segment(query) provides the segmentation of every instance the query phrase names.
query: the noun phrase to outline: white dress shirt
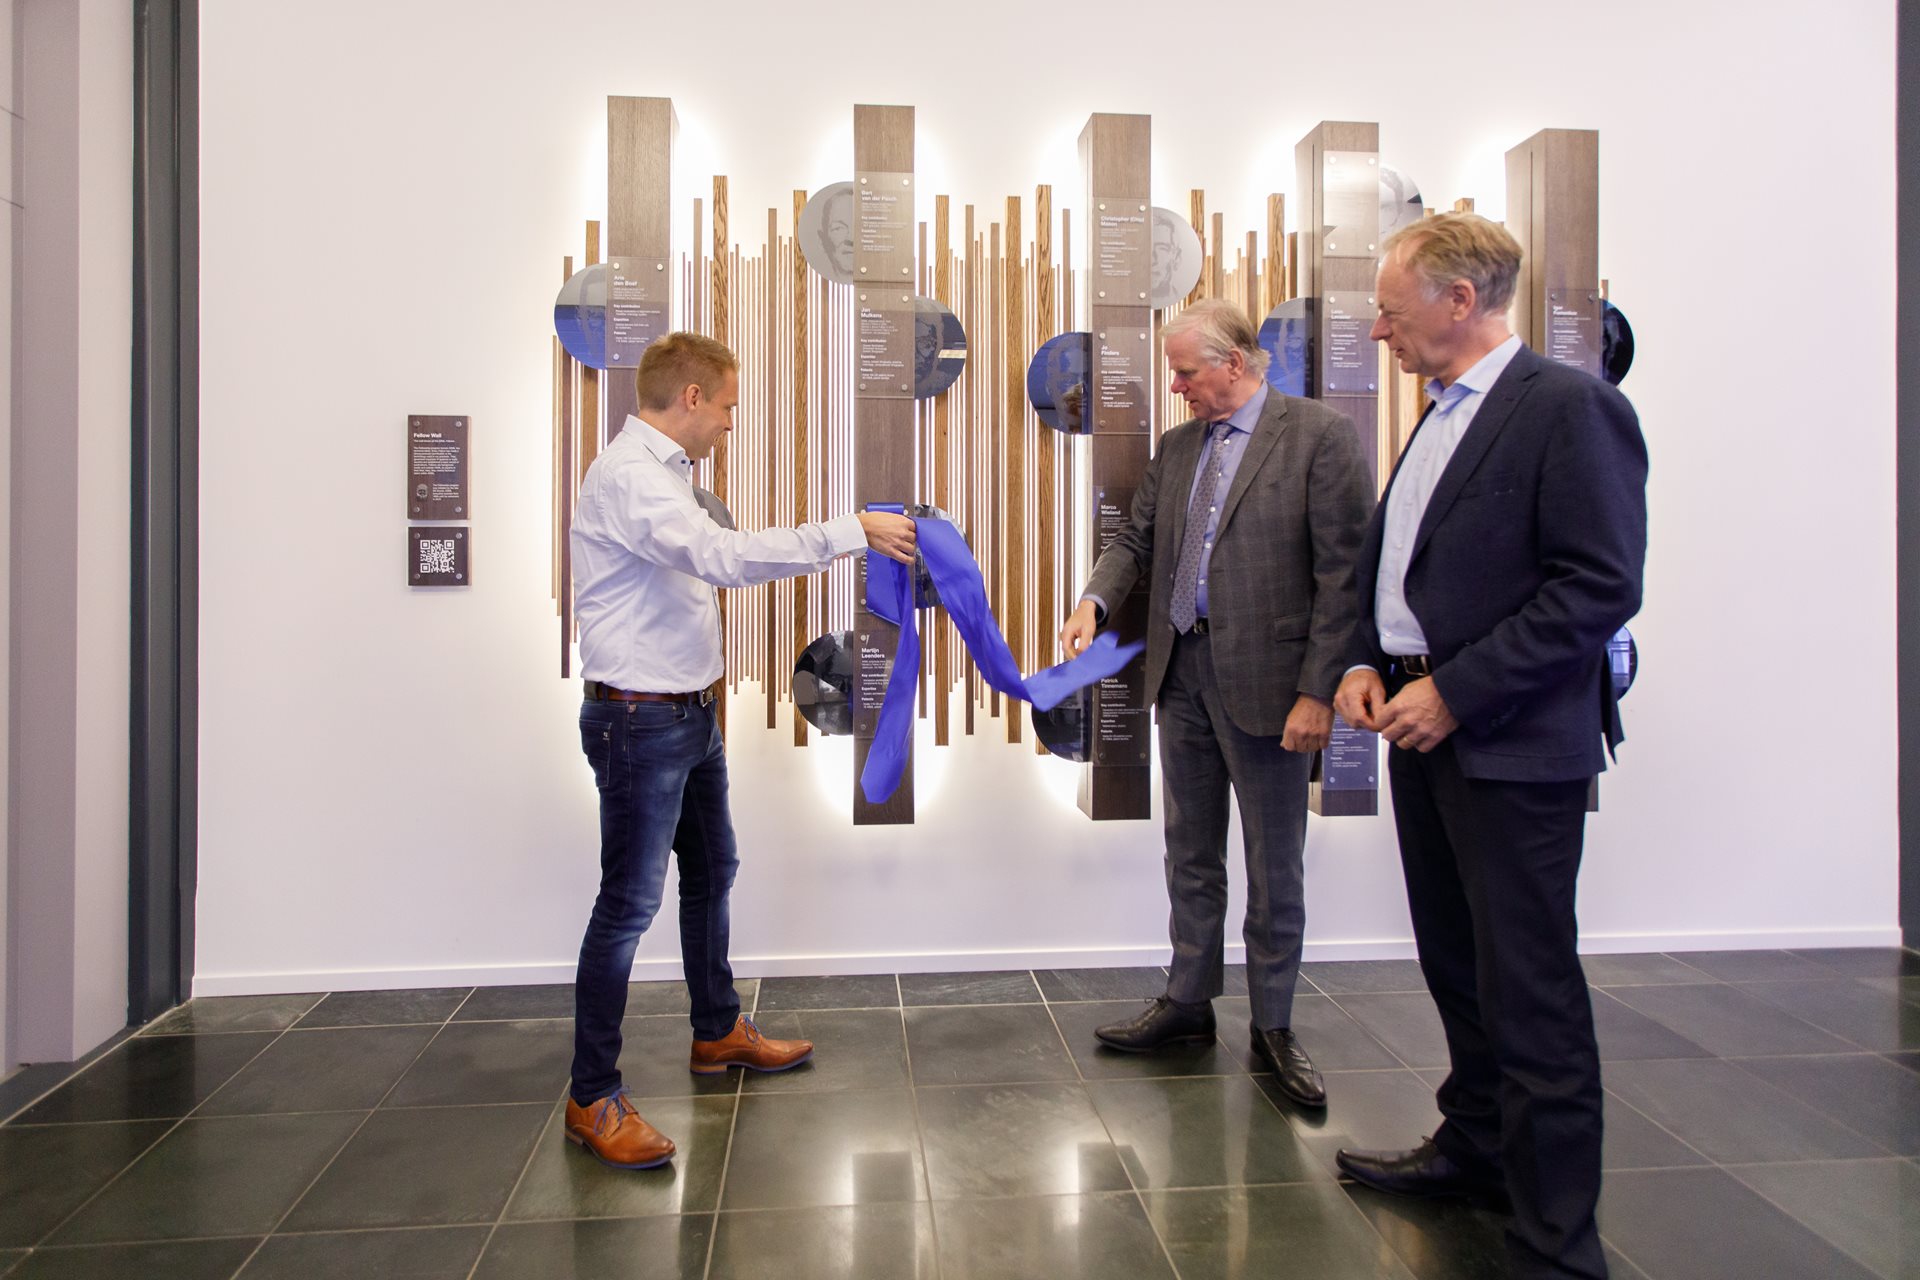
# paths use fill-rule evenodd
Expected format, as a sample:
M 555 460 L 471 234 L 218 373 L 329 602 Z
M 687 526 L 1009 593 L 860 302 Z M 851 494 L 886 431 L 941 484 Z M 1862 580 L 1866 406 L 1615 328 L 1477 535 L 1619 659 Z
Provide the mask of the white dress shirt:
M 1405 581 L 1415 538 L 1434 490 L 1489 390 L 1523 344 L 1514 335 L 1488 353 L 1447 388 L 1434 378 L 1425 388 L 1434 405 L 1410 443 L 1388 495 L 1374 606 L 1382 651 L 1393 656 L 1429 654 L 1427 640 L 1405 597 Z
M 579 492 L 570 538 L 582 678 L 630 691 L 681 693 L 702 690 L 724 674 L 724 659 L 716 587 L 748 586 L 820 570 L 837 557 L 867 546 L 860 519 L 852 513 L 827 522 L 748 533 L 724 529 L 699 506 L 692 485 L 692 462 L 674 441 L 640 418 L 629 415 L 621 432 L 591 464 Z

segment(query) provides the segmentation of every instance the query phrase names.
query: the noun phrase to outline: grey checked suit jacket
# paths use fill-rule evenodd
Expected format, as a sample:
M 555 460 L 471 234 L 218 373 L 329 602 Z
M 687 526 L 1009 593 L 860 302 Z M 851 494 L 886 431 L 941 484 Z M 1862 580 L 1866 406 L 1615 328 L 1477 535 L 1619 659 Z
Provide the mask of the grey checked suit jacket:
M 1371 485 L 1354 426 L 1347 418 L 1313 401 L 1288 397 L 1271 388 L 1226 497 L 1209 566 L 1208 594 L 1212 660 L 1227 712 L 1236 726 L 1250 734 L 1279 735 L 1300 692 L 1330 701 L 1345 668 L 1358 612 L 1353 566 L 1372 506 Z M 1157 704 L 1176 635 L 1169 620 L 1170 596 L 1194 477 L 1207 426 L 1195 419 L 1168 431 L 1144 474 L 1127 524 L 1100 556 L 1084 593 L 1102 600 L 1122 624 L 1122 641 L 1140 638 L 1125 633 L 1123 601 L 1143 574 L 1150 575 L 1145 661 L 1147 701 Z

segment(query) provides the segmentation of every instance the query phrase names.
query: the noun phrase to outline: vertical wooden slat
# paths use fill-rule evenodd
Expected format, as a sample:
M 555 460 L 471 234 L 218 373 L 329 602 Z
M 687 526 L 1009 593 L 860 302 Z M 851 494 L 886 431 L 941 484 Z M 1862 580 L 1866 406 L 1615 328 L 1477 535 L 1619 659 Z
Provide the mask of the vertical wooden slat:
M 792 377 L 790 401 L 793 418 L 791 430 L 792 457 L 791 494 L 795 524 L 807 523 L 811 515 L 808 500 L 808 338 L 808 266 L 797 228 L 808 196 L 804 190 L 792 191 L 792 210 L 795 233 L 791 258 L 792 324 Z M 795 661 L 812 639 L 809 615 L 809 589 L 812 575 L 800 575 L 793 580 L 793 654 Z M 791 714 L 794 746 L 805 746 L 808 742 L 808 722 L 795 706 Z
M 1028 667 L 1026 652 L 1026 577 L 1025 572 L 1026 526 L 1024 399 L 1020 353 L 1024 346 L 1022 328 L 1024 299 L 1021 244 L 1022 213 L 1020 197 L 1011 196 L 1006 199 L 1006 223 L 1003 244 L 1005 254 L 1003 319 L 1005 327 L 1004 363 L 1006 464 L 1003 474 L 1006 493 L 1006 624 L 1017 666 Z M 1010 705 L 1006 719 L 1007 742 L 1021 741 L 1022 715 Z
M 1206 295 L 1206 289 L 1209 282 L 1209 274 L 1205 265 L 1209 257 L 1215 250 L 1209 239 L 1206 219 L 1204 190 L 1190 189 L 1189 198 L 1191 227 L 1201 241 L 1202 261 L 1203 268 L 1199 278 L 1183 303 L 1189 306 Z
M 1215 298 L 1223 298 L 1228 296 L 1224 276 L 1225 270 L 1226 242 L 1224 228 L 1224 214 L 1217 212 L 1212 215 L 1210 242 L 1213 246 L 1212 267 L 1208 296 Z
M 1059 614 L 1056 596 L 1056 443 L 1054 430 L 1043 426 L 1036 430 L 1036 588 L 1027 671 L 1046 665 L 1050 633 Z M 1035 190 L 1034 227 L 1035 319 L 1031 346 L 1036 350 L 1056 333 L 1053 249 L 1052 186 L 1040 184 Z M 1033 418 L 1022 394 L 1021 411 L 1023 419 Z M 1016 372 L 1024 391 L 1024 358 Z M 1036 734 L 1036 752 L 1045 753 L 1045 747 Z
M 982 341 L 979 276 L 982 255 L 975 229 L 975 209 L 971 203 L 964 206 L 963 244 L 966 248 L 967 310 L 966 326 L 970 337 L 969 361 L 963 377 L 967 388 L 966 415 L 962 418 L 963 446 L 959 455 L 963 460 L 960 505 L 977 557 L 985 565 L 986 530 L 979 514 L 976 481 L 981 434 L 978 429 L 978 391 L 981 384 L 980 367 L 991 344 Z M 971 736 L 975 731 L 975 717 L 980 685 L 977 669 L 970 662 L 965 676 L 964 731 Z
M 583 366 L 580 372 L 580 399 L 578 424 L 579 448 L 575 488 L 599 452 L 602 437 L 599 422 L 600 392 L 599 370 Z M 593 266 L 600 262 L 600 222 L 591 220 L 585 223 L 585 256 L 583 266 Z
M 1277 193 L 1268 196 L 1267 240 L 1268 255 L 1266 264 L 1262 319 L 1274 307 L 1287 300 L 1285 257 L 1285 196 Z
M 950 513 L 954 512 L 951 490 L 951 420 L 953 389 L 933 401 L 932 493 L 934 505 Z M 935 745 L 949 746 L 951 730 L 950 722 L 952 643 L 952 624 L 941 613 L 934 640 Z M 950 239 L 950 197 L 944 194 L 936 196 L 933 257 L 934 267 L 933 297 L 950 310 L 954 310 L 953 267 Z
M 765 434 L 765 507 L 761 514 L 761 528 L 780 524 L 777 515 L 778 458 L 781 439 L 774 419 L 779 377 L 778 362 L 781 349 L 777 333 L 778 303 L 778 273 L 775 268 L 780 242 L 777 208 L 767 208 L 766 248 L 762 265 L 764 280 L 764 314 L 763 318 L 765 385 L 764 423 L 760 428 Z M 765 663 L 763 670 L 766 729 L 776 729 L 779 698 L 777 623 L 779 582 L 769 582 L 763 592 Z

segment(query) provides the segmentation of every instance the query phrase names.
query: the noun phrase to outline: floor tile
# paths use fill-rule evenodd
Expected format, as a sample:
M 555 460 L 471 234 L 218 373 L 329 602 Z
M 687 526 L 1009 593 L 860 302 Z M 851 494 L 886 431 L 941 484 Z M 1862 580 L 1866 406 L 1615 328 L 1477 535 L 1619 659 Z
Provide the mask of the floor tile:
M 1382 1237 L 1370 1228 L 1338 1188 L 1326 1184 L 1153 1192 L 1146 1197 L 1147 1210 L 1183 1280 L 1262 1280 L 1276 1276 L 1313 1277 L 1317 1280 L 1412 1280 Z
M 1877 989 L 1861 982 L 1789 981 L 1742 983 L 1738 988 L 1777 1006 L 1807 1022 L 1863 1048 L 1879 1051 L 1920 1050 L 1920 1005 L 1907 1001 L 1900 994 Z
M 1399 1150 L 1416 1146 L 1441 1123 L 1432 1086 L 1410 1071 L 1323 1072 L 1329 1101 L 1324 1111 L 1310 1111 L 1283 1101 L 1270 1076 L 1254 1076 L 1256 1085 L 1278 1101 L 1292 1126 L 1330 1175 L 1335 1170 L 1334 1155 L 1339 1148 Z
M 1233 1077 L 1102 1082 L 1086 1089 L 1137 1189 L 1160 1189 L 1322 1181 L 1328 1177 L 1282 1115 L 1248 1077 Z
M 1582 955 L 1581 962 L 1590 986 L 1699 984 L 1711 980 L 1708 974 L 1673 956 L 1659 953 L 1607 954 Z
M 1846 1055 L 1842 1056 L 1742 1059 L 1739 1068 L 1764 1080 L 1822 1114 L 1867 1136 L 1897 1155 L 1920 1156 L 1920 1077 L 1876 1055 Z
M 27 1256 L 27 1250 L 6 1249 L 0 1251 L 0 1277 L 5 1277 L 15 1265 Z
M 1897 1160 L 1730 1167 L 1727 1171 L 1827 1241 L 1888 1280 L 1904 1280 L 1920 1273 L 1920 1170 L 1907 1162 Z
M 620 1220 L 504 1224 L 495 1233 L 475 1271 L 473 1280 L 606 1280 L 610 1277 L 643 1276 L 650 1280 L 702 1280 L 712 1242 L 713 1218 L 705 1214 Z
M 238 1235 L 263 1235 L 271 1231 L 366 1117 L 364 1111 L 298 1115 L 185 1120 L 55 1234 L 52 1243 L 83 1244 Z
M 1910 1052 L 1908 1053 L 1897 1053 L 1882 1055 L 1895 1063 L 1920 1074 L 1920 1052 Z
M 1872 1274 L 1721 1169 L 1622 1172 L 1610 1176 L 1602 1189 L 1600 1227 L 1607 1239 L 1651 1276 L 1707 1280 L 1746 1280 L 1763 1275 L 1768 1280 L 1866 1280 Z
M 1138 1198 L 1129 1193 L 1071 1195 L 1003 1200 L 935 1203 L 933 1212 L 938 1232 L 940 1272 L 945 1280 L 1011 1280 L 1044 1277 L 1049 1280 L 1171 1279 L 1174 1274 Z
M 469 1105 L 523 1102 L 552 1102 L 566 1090 L 573 1049 L 571 1021 L 525 1021 L 446 1024 L 408 1069 L 384 1105 L 394 1107 Z
M 740 1070 L 741 1088 L 750 1093 L 767 1093 L 859 1089 L 898 1090 L 910 1086 L 901 1013 L 896 1009 L 771 1012 L 755 1021 L 765 1036 L 781 1039 L 808 1039 L 816 1045 L 813 1058 L 795 1068 L 767 1073 Z
M 583 1148 L 567 1140 L 564 1131 L 564 1104 L 557 1107 L 506 1210 L 508 1220 L 632 1217 L 710 1211 L 716 1208 L 734 1117 L 734 1099 L 659 1098 L 647 1100 L 640 1115 L 675 1143 L 676 1153 L 668 1164 L 652 1170 L 623 1170 L 605 1166 Z
M 1120 1158 L 1085 1086 L 1062 1084 L 1025 1084 L 916 1089 L 931 1195 L 937 1200 L 984 1197 L 1050 1195 L 1125 1189 L 1130 1185 Z
M 572 1019 L 575 1012 L 573 984 L 566 983 L 484 987 L 475 989 L 452 1017 L 457 1022 L 488 1020 Z
M 900 994 L 896 978 L 888 974 L 833 977 L 793 977 L 765 978 L 761 980 L 756 1014 L 775 1011 L 899 1007 Z
M 1002 1083 L 1077 1079 L 1078 1074 L 1048 1008 L 1040 1004 L 953 1008 L 915 1008 L 906 1011 L 906 1027 L 914 1084 L 927 1085 Z
M 1615 1063 L 1604 1072 L 1607 1089 L 1698 1151 L 1719 1163 L 1737 1163 L 1856 1158 L 1884 1155 L 1883 1149 L 1726 1062 L 1714 1060 Z
M 1140 1013 L 1145 1006 L 1134 1000 L 1050 1004 L 1049 1009 L 1080 1074 L 1088 1079 L 1147 1078 L 1174 1076 L 1246 1074 L 1253 1061 L 1247 1027 L 1248 1001 L 1223 998 L 1214 1002 L 1219 1037 L 1214 1044 L 1173 1046 L 1150 1054 L 1124 1053 L 1101 1044 L 1094 1035 L 1094 1028 L 1130 1019 Z
M 1504 1280 L 1510 1273 L 1505 1235 L 1505 1218 L 1454 1199 L 1422 1200 L 1384 1194 L 1359 1184 L 1342 1183 L 1343 1195 L 1382 1239 L 1404 1267 L 1419 1280 Z
M 1448 1065 L 1449 1057 L 1444 1031 L 1437 1011 L 1430 996 L 1422 992 L 1401 994 L 1357 994 L 1336 996 L 1335 1003 L 1373 1037 L 1384 1045 L 1406 1065 L 1415 1068 Z
M 709 1275 L 740 1280 L 932 1280 L 936 1273 L 931 1210 L 927 1204 L 878 1204 L 720 1214 Z
M 912 1094 L 904 1091 L 889 1093 L 802 1093 L 741 1097 L 722 1200 L 722 1209 L 752 1209 L 921 1200 L 926 1194 L 920 1145 L 914 1122 Z
M 1615 1061 L 1680 1058 L 1705 1058 L 1711 1056 L 1706 1049 L 1618 999 L 1610 991 L 1594 990 L 1589 995 L 1602 1062 Z
M 1607 995 L 1646 1015 L 1712 1053 L 1723 1056 L 1771 1054 L 1846 1052 L 1854 1047 L 1752 995 L 1728 985 L 1713 985 L 1628 987 L 1611 989 Z
M 428 1026 L 388 1026 L 287 1032 L 275 1040 L 265 1051 L 208 1100 L 200 1115 L 234 1115 L 341 1110 L 369 1110 L 377 1105 L 424 1049 L 439 1028 Z
M 6 1280 L 155 1280 L 229 1280 L 259 1244 L 258 1238 L 231 1239 L 39 1249 L 7 1275 Z
M 1645 1272 L 1621 1255 L 1603 1236 L 1602 1245 L 1609 1269 L 1609 1280 L 1652 1280 Z
M 488 1225 L 272 1236 L 241 1273 L 241 1280 L 319 1280 L 324 1277 L 387 1278 L 410 1280 L 466 1280 L 492 1229 Z
M 1223 965 L 1223 995 L 1231 997 L 1247 997 L 1249 993 L 1246 964 Z M 1302 990 L 1311 991 L 1311 984 L 1298 984 Z
M 1303 1047 L 1320 1070 L 1348 1070 L 1397 1067 L 1401 1065 L 1396 1056 L 1363 1027 L 1331 997 L 1299 993 L 1295 998 L 1291 1015 L 1292 1025 Z M 1269 1070 L 1263 1062 L 1257 1062 L 1251 1068 L 1260 1071 Z
M 376 1111 L 292 1212 L 283 1228 L 289 1231 L 458 1224 L 493 1221 L 504 1206 L 550 1113 L 550 1104 Z
M 1688 1167 L 1711 1163 L 1707 1157 L 1692 1148 L 1609 1090 L 1604 1094 L 1603 1168 L 1607 1170 Z
M 295 1024 L 301 1028 L 420 1024 L 445 1022 L 474 989 L 468 987 L 405 989 L 331 993 Z
M 624 1041 L 618 1061 L 623 1083 L 635 1099 L 663 1097 L 729 1097 L 739 1092 L 741 1070 L 712 1075 L 696 1075 L 689 1070 L 691 1031 L 685 1016 L 643 1016 L 626 1018 L 621 1025 Z M 569 1074 L 570 1061 L 560 1070 L 563 1083 Z M 566 1034 L 572 1036 L 570 1022 Z
M 105 1124 L 26 1128 L 15 1126 L 0 1128 L 0 1206 L 0 1247 L 22 1247 L 36 1244 L 170 1130 L 172 1122 L 160 1120 Z
M 904 1005 L 919 1006 L 1026 1003 L 1039 1002 L 1042 997 L 1031 973 L 1025 969 L 1013 971 L 945 974 L 900 974 L 898 978 Z
M 28 1124 L 178 1117 L 186 1115 L 275 1040 L 277 1032 L 212 1036 L 132 1037 L 14 1120 L 16 1124 Z
M 691 1005 L 687 987 L 684 981 L 676 980 L 629 983 L 627 1005 L 623 1016 L 653 1016 L 675 1014 L 685 1017 L 690 1013 Z M 753 993 L 749 983 L 736 983 L 736 991 L 743 1010 L 752 1010 Z M 573 1017 L 571 1009 L 566 1016 Z
M 1399 993 L 1428 993 L 1425 979 L 1417 960 L 1395 960 L 1320 962 L 1301 965 L 1301 974 L 1322 992 L 1331 995 Z
M 1165 995 L 1168 981 L 1166 971 L 1159 967 L 1115 967 L 1042 970 L 1035 971 L 1034 975 L 1047 1001 L 1148 1000 Z
M 142 1035 L 197 1034 L 250 1031 L 278 1031 L 293 1025 L 322 999 L 322 993 L 197 998 L 161 1017 L 143 1031 Z
M 1703 971 L 1721 982 L 1834 978 L 1840 975 L 1827 965 L 1784 950 L 1741 950 L 1670 953 L 1677 959 Z
M 1920 977 L 1920 952 L 1895 947 L 1797 949 L 1793 954 L 1815 962 L 1852 977 Z

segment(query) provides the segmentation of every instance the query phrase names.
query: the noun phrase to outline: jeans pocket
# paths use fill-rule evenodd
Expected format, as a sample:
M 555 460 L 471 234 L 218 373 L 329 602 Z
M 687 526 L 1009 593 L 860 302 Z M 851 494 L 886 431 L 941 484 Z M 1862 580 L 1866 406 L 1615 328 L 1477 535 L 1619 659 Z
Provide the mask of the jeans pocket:
M 625 705 L 624 718 L 630 732 L 646 733 L 674 728 L 686 722 L 689 716 L 688 704 L 677 702 L 633 702 Z

